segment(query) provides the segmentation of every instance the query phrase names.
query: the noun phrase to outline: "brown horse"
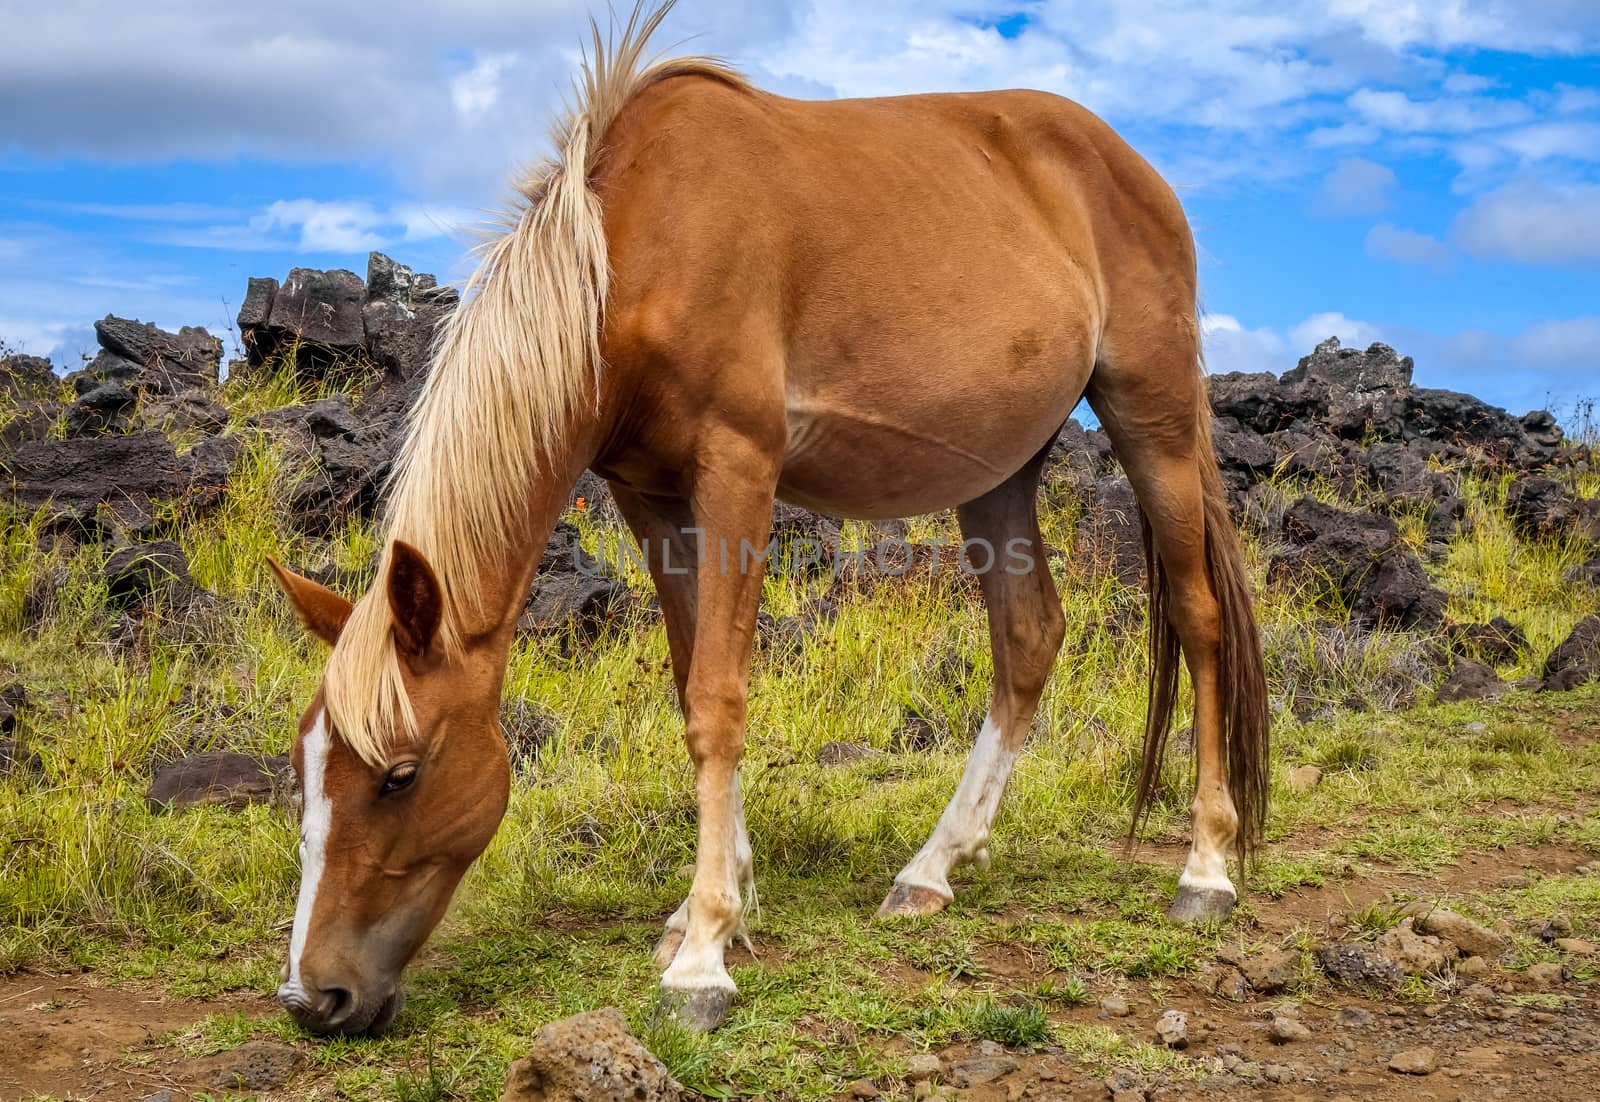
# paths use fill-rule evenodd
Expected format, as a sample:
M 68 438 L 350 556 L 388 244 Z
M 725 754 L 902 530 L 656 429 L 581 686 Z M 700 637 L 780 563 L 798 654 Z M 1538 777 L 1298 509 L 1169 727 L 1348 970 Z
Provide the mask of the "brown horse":
M 885 519 L 956 507 L 964 537 L 1013 552 L 981 575 L 996 669 L 992 705 L 960 785 L 927 843 L 897 877 L 880 913 L 926 916 L 951 902 L 950 870 L 986 858 L 991 824 L 1065 630 L 1035 515 L 1036 490 L 1048 444 L 1082 395 L 1110 434 L 1146 518 L 1153 668 L 1139 811 L 1153 791 L 1176 697 L 1180 646 L 1193 683 L 1197 775 L 1193 843 L 1171 914 L 1180 921 L 1228 914 L 1236 896 L 1225 865 L 1230 845 L 1246 855 L 1260 836 L 1266 787 L 1267 706 L 1257 629 L 1210 442 L 1196 318 L 1196 254 L 1180 204 L 1156 172 L 1096 116 L 1057 96 L 1024 91 L 801 103 L 758 91 L 722 65 L 699 57 L 645 64 L 642 49 L 667 9 L 633 17 L 615 44 L 600 42 L 556 139 L 557 157 L 528 176 L 440 340 L 393 477 L 380 583 L 356 605 L 272 564 L 302 620 L 334 649 L 293 751 L 303 788 L 302 879 L 281 1003 L 307 1028 L 341 1033 L 385 1026 L 400 1006 L 399 974 L 437 923 L 465 869 L 491 840 L 508 800 L 508 765 L 496 718 L 513 629 L 541 553 L 571 487 L 585 467 L 602 474 L 647 558 L 658 590 L 697 788 L 700 836 L 692 889 L 658 944 L 662 992 L 702 1029 L 721 1021 L 734 992 L 723 949 L 739 933 L 753 875 L 738 783 L 751 652 L 774 496 L 838 516 Z

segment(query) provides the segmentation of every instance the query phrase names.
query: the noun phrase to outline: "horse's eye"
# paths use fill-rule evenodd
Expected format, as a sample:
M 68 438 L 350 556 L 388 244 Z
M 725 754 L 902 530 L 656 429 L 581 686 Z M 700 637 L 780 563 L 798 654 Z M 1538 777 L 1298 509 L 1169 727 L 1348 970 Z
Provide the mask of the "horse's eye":
M 386 776 L 381 788 L 380 795 L 390 795 L 403 790 L 411 785 L 416 778 L 418 768 L 417 763 L 408 761 L 395 765 Z

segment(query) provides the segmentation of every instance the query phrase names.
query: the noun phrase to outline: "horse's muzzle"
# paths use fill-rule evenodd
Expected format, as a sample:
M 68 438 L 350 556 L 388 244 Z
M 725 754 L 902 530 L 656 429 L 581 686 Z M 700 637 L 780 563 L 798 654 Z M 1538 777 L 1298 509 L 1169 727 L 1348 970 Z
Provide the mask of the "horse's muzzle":
M 327 1035 L 343 1035 L 365 1033 L 377 1034 L 385 1030 L 404 1007 L 405 999 L 403 991 L 397 986 L 380 998 L 361 998 L 345 988 L 308 989 L 297 983 L 284 983 L 277 991 L 277 1001 L 299 1025 L 311 1032 Z

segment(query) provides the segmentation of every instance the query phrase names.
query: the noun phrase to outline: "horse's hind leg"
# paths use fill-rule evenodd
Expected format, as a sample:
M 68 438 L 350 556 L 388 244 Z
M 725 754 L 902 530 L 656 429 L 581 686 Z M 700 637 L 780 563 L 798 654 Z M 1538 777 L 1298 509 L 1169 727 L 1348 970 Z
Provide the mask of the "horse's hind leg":
M 879 909 L 881 915 L 922 916 L 940 911 L 954 898 L 947 878 L 951 869 L 967 863 L 988 864 L 987 843 L 1003 791 L 1034 716 L 1040 695 L 1064 637 L 1064 617 L 1049 571 L 1036 514 L 1036 493 L 1045 451 L 1002 485 L 957 510 L 971 569 L 978 572 L 988 614 L 995 673 L 992 705 L 956 792 L 925 845 L 895 879 L 894 887 Z
M 1159 621 L 1153 633 L 1152 734 L 1148 734 L 1140 793 L 1141 811 L 1155 786 L 1176 679 L 1177 652 L 1162 644 L 1169 623 L 1190 672 L 1195 697 L 1194 736 L 1197 782 L 1193 806 L 1193 841 L 1170 915 L 1181 921 L 1226 916 L 1237 898 L 1227 872 L 1227 853 L 1239 834 L 1243 812 L 1245 840 L 1253 842 L 1259 828 L 1266 769 L 1266 703 L 1259 644 L 1237 544 L 1222 495 L 1209 438 L 1209 410 L 1199 372 L 1196 330 L 1192 318 L 1178 318 L 1161 332 L 1142 320 L 1137 339 L 1105 346 L 1087 393 L 1131 482 L 1152 537 L 1152 618 Z

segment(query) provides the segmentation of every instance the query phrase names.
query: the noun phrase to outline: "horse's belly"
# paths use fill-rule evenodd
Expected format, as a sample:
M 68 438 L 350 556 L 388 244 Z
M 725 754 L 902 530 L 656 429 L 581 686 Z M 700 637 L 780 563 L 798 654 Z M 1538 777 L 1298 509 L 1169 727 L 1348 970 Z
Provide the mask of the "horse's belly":
M 1063 378 L 1061 387 L 1043 387 L 1040 394 L 1002 405 L 986 394 L 940 409 L 889 402 L 877 406 L 845 408 L 790 402 L 789 441 L 778 489 L 780 498 L 822 513 L 864 519 L 914 516 L 943 510 L 980 496 L 1006 480 L 1047 444 L 1076 401 L 1079 392 Z

